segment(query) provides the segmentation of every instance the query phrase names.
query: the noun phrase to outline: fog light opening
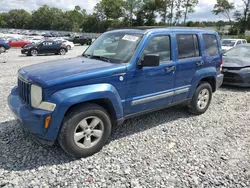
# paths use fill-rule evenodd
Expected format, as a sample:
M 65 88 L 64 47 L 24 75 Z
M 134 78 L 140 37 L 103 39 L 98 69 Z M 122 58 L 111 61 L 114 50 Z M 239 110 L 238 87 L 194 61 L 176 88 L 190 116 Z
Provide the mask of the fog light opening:
M 44 127 L 47 129 L 49 127 L 50 119 L 51 121 L 51 116 L 47 116 L 49 117 L 46 117 Z

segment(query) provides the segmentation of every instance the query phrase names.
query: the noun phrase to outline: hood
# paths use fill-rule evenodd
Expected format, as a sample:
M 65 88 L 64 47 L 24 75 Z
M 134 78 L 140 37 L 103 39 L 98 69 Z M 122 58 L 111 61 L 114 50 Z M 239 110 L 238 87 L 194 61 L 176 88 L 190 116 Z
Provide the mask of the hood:
M 27 44 L 23 47 L 25 48 L 36 47 L 36 45 L 34 44 Z
M 71 58 L 52 61 L 37 64 L 25 67 L 19 70 L 19 75 L 25 79 L 38 84 L 45 88 L 53 86 L 60 84 L 64 84 L 77 81 L 81 81 L 87 79 L 91 79 L 103 77 L 110 76 L 114 73 L 125 72 L 127 67 L 123 64 L 110 63 L 98 60 L 85 58 L 86 57 L 77 57 L 75 58 Z
M 232 48 L 231 46 L 222 46 L 222 50 L 225 50 L 226 51 Z
M 223 67 L 238 68 L 248 67 L 249 66 L 250 68 L 250 58 L 243 57 L 245 58 L 237 57 L 228 57 L 224 56 L 223 59 L 223 65 L 222 65 Z

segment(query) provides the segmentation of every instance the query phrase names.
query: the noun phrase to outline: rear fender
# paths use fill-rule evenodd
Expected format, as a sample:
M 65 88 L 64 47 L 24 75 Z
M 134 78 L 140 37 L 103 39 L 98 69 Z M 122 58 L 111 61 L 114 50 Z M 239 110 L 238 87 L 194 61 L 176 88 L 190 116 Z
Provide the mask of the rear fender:
M 93 85 L 89 85 L 71 88 L 62 90 L 55 93 L 50 97 L 48 101 L 56 104 L 56 108 L 52 115 L 52 117 L 49 128 L 47 132 L 46 138 L 49 140 L 55 140 L 65 115 L 68 109 L 72 106 L 81 103 L 93 100 L 102 99 L 108 99 L 112 104 L 115 111 L 116 118 L 119 119 L 123 118 L 123 109 L 120 97 L 117 91 L 112 85 L 108 84 L 95 84 Z
M 197 87 L 198 87 L 199 82 L 203 79 L 207 77 L 214 77 L 216 81 L 217 72 L 216 74 L 216 68 L 214 67 L 207 67 L 209 68 L 204 68 L 197 71 L 196 72 L 192 81 L 191 87 L 189 93 L 188 98 L 192 98 L 195 92 Z

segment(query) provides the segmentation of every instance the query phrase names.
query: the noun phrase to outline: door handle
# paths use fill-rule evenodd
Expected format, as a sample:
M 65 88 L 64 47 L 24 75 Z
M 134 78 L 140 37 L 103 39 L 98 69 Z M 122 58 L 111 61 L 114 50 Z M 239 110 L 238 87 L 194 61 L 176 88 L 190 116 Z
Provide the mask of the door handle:
M 196 62 L 197 67 L 198 66 L 201 66 L 205 63 L 202 61 L 200 62 Z
M 174 66 L 169 66 L 171 67 L 166 67 L 165 70 L 165 72 L 170 72 L 176 70 L 176 67 Z

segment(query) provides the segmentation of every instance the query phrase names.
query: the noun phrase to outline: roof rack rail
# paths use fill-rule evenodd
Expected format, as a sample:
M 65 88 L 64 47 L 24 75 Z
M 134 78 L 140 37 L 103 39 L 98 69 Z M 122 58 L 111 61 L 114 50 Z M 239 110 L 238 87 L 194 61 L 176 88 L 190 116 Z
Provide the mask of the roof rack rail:
M 132 27 L 127 27 L 111 28 L 113 29 L 109 28 L 112 30 L 119 29 L 137 29 L 141 30 L 156 29 L 206 29 L 208 30 L 212 28 L 197 27 L 193 27 L 181 26 L 130 26 Z

